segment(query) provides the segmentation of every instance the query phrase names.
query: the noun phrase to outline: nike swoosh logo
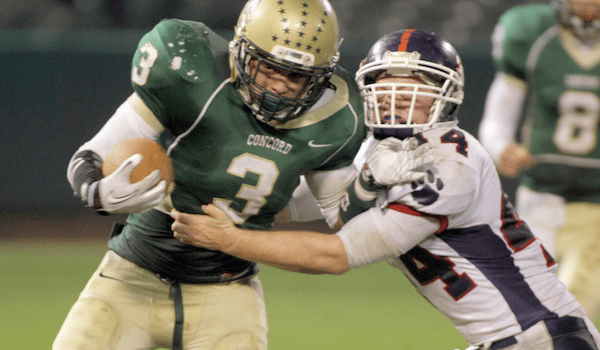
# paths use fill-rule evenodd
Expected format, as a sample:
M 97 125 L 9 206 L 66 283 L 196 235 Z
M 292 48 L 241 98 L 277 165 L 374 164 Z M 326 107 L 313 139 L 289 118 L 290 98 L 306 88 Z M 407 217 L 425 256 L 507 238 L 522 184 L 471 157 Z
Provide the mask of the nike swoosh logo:
M 310 140 L 308 143 L 309 146 L 312 147 L 328 147 L 333 145 L 331 144 L 316 144 L 315 145 L 314 140 Z
M 126 201 L 133 197 L 137 194 L 137 190 L 125 196 L 117 197 L 114 195 L 114 191 L 112 191 L 107 195 L 106 199 L 108 203 L 113 204 L 118 204 Z

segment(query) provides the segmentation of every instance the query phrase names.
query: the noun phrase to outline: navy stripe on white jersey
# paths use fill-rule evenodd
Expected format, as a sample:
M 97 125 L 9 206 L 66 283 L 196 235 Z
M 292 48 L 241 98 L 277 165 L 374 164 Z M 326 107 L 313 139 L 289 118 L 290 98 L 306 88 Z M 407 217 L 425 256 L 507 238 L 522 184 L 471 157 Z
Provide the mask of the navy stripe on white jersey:
M 421 294 L 449 319 L 470 344 L 479 344 L 505 338 L 522 332 L 542 320 L 557 318 L 579 310 L 580 306 L 555 275 L 556 264 L 518 215 L 502 191 L 500 180 L 490 157 L 474 137 L 458 127 L 443 127 L 424 131 L 418 135 L 421 143 L 428 142 L 434 153 L 434 162 L 424 166 L 425 177 L 420 181 L 393 187 L 387 193 L 390 204 L 386 209 L 373 208 L 349 221 L 338 234 L 345 247 L 350 266 L 354 268 L 385 259 L 393 266 L 403 271 Z

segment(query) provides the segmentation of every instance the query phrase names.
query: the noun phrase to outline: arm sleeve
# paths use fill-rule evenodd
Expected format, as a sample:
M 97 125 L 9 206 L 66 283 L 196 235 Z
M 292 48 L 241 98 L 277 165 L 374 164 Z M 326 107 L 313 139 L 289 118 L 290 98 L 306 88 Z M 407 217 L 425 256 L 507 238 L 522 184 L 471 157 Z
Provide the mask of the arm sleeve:
M 322 212 L 317 200 L 309 188 L 305 177 L 303 176 L 300 184 L 293 193 L 293 196 L 289 203 L 290 212 L 292 221 L 309 221 L 323 219 L 324 215 Z M 377 143 L 377 141 L 371 136 L 363 142 L 353 162 L 356 171 L 354 171 L 349 168 L 340 172 L 340 176 L 356 177 L 366 161 L 368 155 Z M 352 183 L 353 178 L 347 178 L 348 183 Z M 331 215 L 335 215 L 332 211 Z
M 302 176 L 300 185 L 295 190 L 289 204 L 290 212 L 292 221 L 312 221 L 324 218 L 317 201 L 313 194 L 311 192 L 307 184 L 304 176 Z
M 436 219 L 430 216 L 422 216 L 417 213 L 410 214 L 389 209 L 383 211 L 378 208 L 372 208 L 347 222 L 337 234 L 341 239 L 345 249 L 350 268 L 356 268 L 392 258 L 398 257 L 440 229 L 441 223 Z
M 346 189 L 356 177 L 359 172 L 353 164 L 339 169 L 327 171 L 316 171 L 305 174 L 306 183 L 317 202 L 329 226 L 333 228 L 337 221 L 339 210 L 339 204 L 346 191 Z
M 498 73 L 492 83 L 488 92 L 485 104 L 483 117 L 479 127 L 478 135 L 481 143 L 491 156 L 495 163 L 499 163 L 500 156 L 505 149 L 516 140 L 517 130 L 525 99 L 527 92 L 527 83 L 521 79 L 502 73 Z
M 148 121 L 148 117 L 144 118 L 137 111 L 130 102 L 133 98 L 130 98 L 119 107 L 114 114 L 94 137 L 79 148 L 71 159 L 67 171 L 67 177 L 70 184 L 76 195 L 80 196 L 85 200 L 87 186 L 101 178 L 101 174 L 100 170 L 102 162 L 112 147 L 126 139 L 137 137 L 143 137 L 153 139 L 158 139 L 160 128 L 155 123 L 153 127 Z

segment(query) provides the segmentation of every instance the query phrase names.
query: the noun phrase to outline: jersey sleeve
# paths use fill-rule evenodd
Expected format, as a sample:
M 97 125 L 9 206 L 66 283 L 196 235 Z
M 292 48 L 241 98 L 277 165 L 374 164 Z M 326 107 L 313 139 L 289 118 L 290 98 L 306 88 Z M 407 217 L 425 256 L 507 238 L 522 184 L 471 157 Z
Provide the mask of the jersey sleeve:
M 493 33 L 492 41 L 493 49 L 492 54 L 496 68 L 499 71 L 518 78 L 524 80 L 526 79 L 526 70 L 527 58 L 534 43 L 544 32 L 555 23 L 553 9 L 547 5 L 530 5 L 528 6 L 517 6 L 504 13 L 500 18 Z
M 464 143 L 464 149 L 460 144 L 452 142 L 433 144 L 435 161 L 424 166 L 426 175 L 422 180 L 411 183 L 393 187 L 388 193 L 388 202 L 404 204 L 421 212 L 436 215 L 451 215 L 460 213 L 466 210 L 477 193 L 481 177 L 478 169 L 469 157 L 468 143 Z M 464 140 L 459 135 L 452 140 Z
M 167 127 L 174 124 L 169 119 L 170 109 L 183 109 L 188 108 L 182 104 L 189 103 L 193 100 L 185 97 L 190 93 L 192 85 L 209 81 L 214 72 L 223 69 L 215 63 L 215 55 L 223 52 L 222 46 L 226 46 L 225 40 L 219 37 L 202 23 L 168 19 L 160 22 L 149 32 L 143 36 L 133 57 L 131 75 L 132 87 L 146 105 L 155 115 L 161 123 Z M 186 121 L 178 120 L 178 124 L 186 124 Z
M 319 171 L 324 171 L 338 169 L 348 166 L 352 164 L 367 135 L 367 131 L 364 121 L 364 115 L 362 101 L 358 87 L 355 81 L 346 70 L 338 66 L 334 78 L 338 85 L 337 90 L 347 90 L 347 93 L 340 94 L 336 93 L 335 97 L 336 101 L 330 101 L 329 105 L 340 105 L 344 106 L 337 111 L 333 117 L 328 130 L 328 137 L 333 140 L 345 140 L 343 146 L 338 150 L 322 164 L 312 170 Z
M 346 192 L 346 188 L 351 184 L 358 174 L 358 171 L 352 163 L 350 165 L 339 169 L 321 172 L 311 172 L 306 174 L 305 177 L 307 184 L 315 198 L 326 220 L 330 227 L 334 227 L 338 218 L 339 204 Z
M 373 208 L 357 216 L 344 225 L 337 234 L 344 246 L 350 268 L 356 268 L 392 258 L 396 258 L 405 253 L 429 236 L 437 232 L 444 225 L 439 220 L 432 216 L 422 215 L 415 211 L 401 211 L 389 209 L 383 211 L 379 208 Z

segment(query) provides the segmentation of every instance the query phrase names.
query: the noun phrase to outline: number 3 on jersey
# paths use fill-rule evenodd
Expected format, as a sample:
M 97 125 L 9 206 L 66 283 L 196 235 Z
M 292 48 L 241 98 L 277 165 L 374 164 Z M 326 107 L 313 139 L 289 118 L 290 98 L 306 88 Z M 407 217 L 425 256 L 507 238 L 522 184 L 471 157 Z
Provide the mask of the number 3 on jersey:
M 139 50 L 144 54 L 141 59 L 139 65 L 139 69 L 137 66 L 133 66 L 132 70 L 131 79 L 133 82 L 140 86 L 142 86 L 146 84 L 150 73 L 150 69 L 154 66 L 155 62 L 158 57 L 158 50 L 150 43 L 145 43 Z
M 237 224 L 241 224 L 251 216 L 258 214 L 261 208 L 267 203 L 266 199 L 272 192 L 275 183 L 279 175 L 279 170 L 273 161 L 247 153 L 245 153 L 233 159 L 227 171 L 228 173 L 241 178 L 245 177 L 247 172 L 251 172 L 259 176 L 258 183 L 254 186 L 243 184 L 237 192 L 236 197 L 246 201 L 243 211 L 239 212 L 231 208 L 232 201 L 227 199 L 217 198 L 213 199 L 213 204 L 222 210 L 226 212 L 232 221 Z

